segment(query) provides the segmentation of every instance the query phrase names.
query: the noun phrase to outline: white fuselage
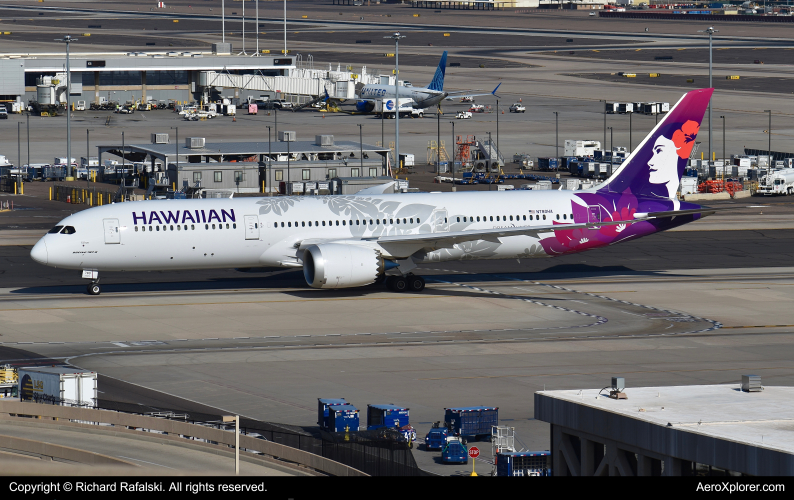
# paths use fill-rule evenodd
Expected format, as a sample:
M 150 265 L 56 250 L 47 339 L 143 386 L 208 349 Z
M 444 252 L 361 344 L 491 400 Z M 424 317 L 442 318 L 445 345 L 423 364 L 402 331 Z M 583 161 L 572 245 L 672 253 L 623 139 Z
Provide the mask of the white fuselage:
M 412 98 L 414 109 L 424 109 L 435 105 L 442 101 L 448 94 L 443 92 L 432 91 L 426 88 L 397 86 L 400 98 Z M 376 85 L 372 84 L 363 86 L 358 94 L 361 99 L 372 99 L 395 98 L 395 85 Z
M 374 240 L 379 236 L 447 232 L 523 226 L 549 226 L 552 222 L 571 223 L 572 191 L 513 191 L 509 192 L 429 193 L 368 196 L 327 196 L 145 201 L 122 203 L 91 208 L 65 218 L 57 225 L 74 227 L 74 234 L 46 234 L 30 253 L 37 261 L 54 267 L 101 271 L 161 270 L 268 266 L 301 267 L 304 247 L 315 243 L 332 242 L 372 248 L 385 258 L 397 260 L 411 258 L 415 263 L 468 259 L 491 259 L 547 257 L 535 236 L 523 235 L 503 237 L 498 240 L 470 241 L 439 249 L 422 242 L 380 243 Z

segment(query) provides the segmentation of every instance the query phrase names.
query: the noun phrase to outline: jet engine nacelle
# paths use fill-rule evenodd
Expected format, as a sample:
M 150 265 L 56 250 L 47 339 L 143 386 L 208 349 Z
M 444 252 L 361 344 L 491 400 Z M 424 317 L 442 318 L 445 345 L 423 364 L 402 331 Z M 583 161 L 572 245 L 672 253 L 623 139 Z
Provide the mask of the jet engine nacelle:
M 354 245 L 328 243 L 328 244 L 311 245 L 304 250 L 303 259 L 303 272 L 307 284 L 314 288 L 343 288 L 364 286 L 375 282 L 379 275 L 384 272 L 384 262 L 381 256 L 373 249 Z

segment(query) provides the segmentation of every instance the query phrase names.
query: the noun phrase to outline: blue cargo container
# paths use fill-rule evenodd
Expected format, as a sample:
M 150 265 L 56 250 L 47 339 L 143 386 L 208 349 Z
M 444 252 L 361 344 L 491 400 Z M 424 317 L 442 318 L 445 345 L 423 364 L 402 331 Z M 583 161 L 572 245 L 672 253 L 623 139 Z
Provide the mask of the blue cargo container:
M 475 407 L 446 408 L 445 421 L 453 435 L 462 436 L 470 436 L 479 439 L 486 436 L 490 436 L 492 431 L 492 426 L 498 425 L 498 407 L 475 406 Z
M 328 405 L 329 417 L 328 415 L 329 431 L 334 432 L 359 431 L 359 410 L 347 403 L 340 405 Z
M 329 415 L 328 406 L 335 405 L 350 405 L 344 398 L 335 399 L 329 398 L 318 398 L 318 425 L 323 428 L 329 428 L 329 424 L 328 417 Z
M 540 157 L 542 158 L 538 158 L 538 166 L 539 170 L 557 170 L 559 165 L 559 159 L 555 157 L 556 158 L 546 158 Z
M 382 405 L 368 405 L 367 410 L 367 430 L 374 430 L 384 427 L 393 428 L 397 427 L 400 428 L 409 425 L 409 409 L 403 407 L 390 404 Z
M 551 476 L 551 455 L 549 451 L 530 451 L 528 452 L 500 452 L 496 454 L 495 460 L 497 476 L 529 476 L 534 475 L 547 476 Z

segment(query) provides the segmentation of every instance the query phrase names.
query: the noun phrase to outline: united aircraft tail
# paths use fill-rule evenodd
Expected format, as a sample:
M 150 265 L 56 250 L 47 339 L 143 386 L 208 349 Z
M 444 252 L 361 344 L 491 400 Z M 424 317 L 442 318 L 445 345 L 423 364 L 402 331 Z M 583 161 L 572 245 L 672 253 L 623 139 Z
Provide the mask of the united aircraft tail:
M 440 61 L 433 78 L 427 88 L 430 90 L 439 91 L 443 91 L 446 64 L 447 56 L 447 51 L 444 51 Z
M 630 193 L 638 197 L 674 199 L 697 136 L 702 121 L 714 89 L 709 88 L 690 91 L 681 98 L 665 117 L 639 145 L 609 179 L 597 188 L 599 193 Z

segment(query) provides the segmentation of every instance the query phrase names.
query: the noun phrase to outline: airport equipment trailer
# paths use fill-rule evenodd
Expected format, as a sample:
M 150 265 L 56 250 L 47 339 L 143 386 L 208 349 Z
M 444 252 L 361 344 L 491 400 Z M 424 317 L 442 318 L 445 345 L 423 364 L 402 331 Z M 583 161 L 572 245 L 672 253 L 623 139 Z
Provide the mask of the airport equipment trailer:
M 492 426 L 498 425 L 498 407 L 474 406 L 472 407 L 446 408 L 445 421 L 449 429 L 451 434 L 462 438 L 467 437 L 473 437 L 476 441 L 486 436 L 490 436 L 492 431 Z
M 788 168 L 772 172 L 761 179 L 756 190 L 757 194 L 770 195 L 789 195 L 794 194 L 794 168 Z
M 68 406 L 95 407 L 97 395 L 97 373 L 89 371 L 59 366 L 51 367 L 27 367 L 18 369 L 19 393 L 21 400 Z
M 328 407 L 334 405 L 350 405 L 344 398 L 318 398 L 318 425 L 323 428 L 328 429 L 329 427 L 329 411 Z

